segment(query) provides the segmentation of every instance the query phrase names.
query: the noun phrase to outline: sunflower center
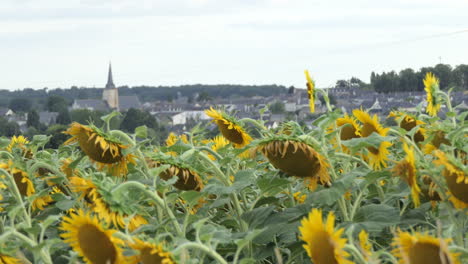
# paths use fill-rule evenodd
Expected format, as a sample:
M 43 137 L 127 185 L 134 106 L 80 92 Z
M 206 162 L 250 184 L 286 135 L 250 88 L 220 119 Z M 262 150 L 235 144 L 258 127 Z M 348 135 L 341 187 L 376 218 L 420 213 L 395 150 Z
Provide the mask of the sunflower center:
M 13 176 L 16 184 L 18 188 L 20 193 L 24 196 L 27 196 L 28 183 L 28 179 L 27 178 L 25 182 L 22 182 L 23 176 L 21 172 L 15 172 Z
M 356 135 L 356 129 L 350 124 L 347 125 L 343 126 L 341 130 L 340 139 L 343 140 L 348 140 L 353 138 L 357 138 L 360 136 Z
M 412 118 L 404 118 L 401 122 L 399 126 L 407 131 L 410 131 L 415 127 L 417 126 L 416 120 Z M 418 130 L 414 135 L 414 139 L 416 143 L 424 141 L 425 137 L 424 136 L 420 130 Z
M 302 143 L 290 141 L 272 141 L 263 150 L 264 154 L 269 160 L 273 166 L 292 176 L 305 177 L 314 177 L 321 168 L 320 162 L 315 153 L 310 147 Z
M 441 252 L 441 248 L 439 246 L 432 244 L 420 242 L 415 243 L 410 249 L 409 254 L 409 263 L 414 264 L 425 264 L 430 263 L 434 264 L 451 263 L 446 253 L 445 252 Z M 442 256 L 445 261 L 442 261 Z
M 139 252 L 141 252 L 140 256 L 141 258 L 141 262 L 144 264 L 162 264 L 164 259 L 163 257 L 160 257 L 158 253 L 151 253 L 152 249 L 148 247 L 143 249 Z
M 90 158 L 95 161 L 107 164 L 112 164 L 121 161 L 122 157 L 121 150 L 120 146 L 114 144 L 116 143 L 108 142 L 103 138 L 98 135 L 94 138 L 90 140 L 89 139 L 92 134 L 81 133 L 77 135 L 79 144 L 81 148 L 86 154 Z M 112 147 L 117 150 L 111 151 Z
M 160 174 L 160 177 L 165 180 L 168 180 L 175 176 L 179 178 L 178 179 L 174 186 L 175 187 L 180 190 L 187 190 L 185 191 L 191 190 L 200 191 L 203 185 L 199 176 L 196 174 L 187 169 L 179 168 L 178 170 L 177 168 L 173 166 L 164 172 Z
M 451 194 L 456 198 L 459 200 L 465 202 L 463 203 L 468 203 L 468 184 L 466 184 L 462 182 L 458 183 L 456 182 L 457 178 L 457 175 L 445 169 L 443 173 L 446 179 L 447 184 Z
M 244 142 L 242 135 L 243 134 L 236 129 L 234 128 L 229 129 L 229 125 L 224 123 L 224 121 L 218 120 L 216 120 L 216 124 L 217 124 L 223 136 L 230 141 L 237 144 L 243 144 Z
M 374 132 L 378 133 L 378 132 L 374 125 L 368 123 L 364 123 L 361 129 L 361 133 L 363 137 L 367 137 L 371 135 Z
M 111 264 L 116 263 L 117 257 L 117 250 L 108 236 L 93 225 L 89 224 L 84 224 L 79 228 L 78 233 L 78 242 L 81 249 L 85 257 L 89 259 L 91 263 L 96 264 Z
M 335 245 L 332 239 L 326 231 L 318 231 L 315 235 L 315 241 L 311 242 L 316 244 L 311 248 L 312 258 L 314 263 L 319 264 L 338 264 L 335 255 Z

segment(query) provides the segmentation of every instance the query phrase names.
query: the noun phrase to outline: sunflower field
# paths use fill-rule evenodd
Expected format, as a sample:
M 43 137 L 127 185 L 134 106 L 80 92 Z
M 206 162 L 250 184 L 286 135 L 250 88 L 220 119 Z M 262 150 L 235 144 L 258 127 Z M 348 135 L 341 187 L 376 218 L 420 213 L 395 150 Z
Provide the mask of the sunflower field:
M 310 75 L 306 74 L 311 113 L 318 93 L 323 93 L 328 110 L 305 128 L 290 120 L 273 129 L 267 129 L 262 120 L 239 119 L 221 109 L 207 109 L 206 113 L 217 127 L 220 135 L 208 139 L 208 124 L 201 124 L 183 135 L 170 134 L 164 145 L 153 145 L 145 127 L 138 127 L 132 135 L 108 128 L 116 112 L 103 117 L 104 127 L 73 123 L 65 133 L 70 137 L 59 149 L 46 149 L 47 135 L 28 139 L 21 136 L 0 140 L 0 264 L 33 263 L 82 263 L 105 264 L 130 263 L 234 263 L 280 263 L 348 264 L 352 263 L 453 264 L 468 263 L 468 221 L 467 112 L 461 113 L 450 102 L 450 92 L 441 91 L 436 77 L 429 73 L 424 81 L 427 97 L 414 114 L 396 111 L 383 118 L 360 108 L 346 114 L 330 106 L 326 91 L 317 89 Z

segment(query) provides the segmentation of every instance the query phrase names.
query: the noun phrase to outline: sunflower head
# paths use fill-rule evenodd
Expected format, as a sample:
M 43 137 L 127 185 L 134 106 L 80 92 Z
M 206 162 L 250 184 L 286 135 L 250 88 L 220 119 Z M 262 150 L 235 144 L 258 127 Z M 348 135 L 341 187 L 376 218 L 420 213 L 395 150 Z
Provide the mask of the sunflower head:
M 343 116 L 345 117 L 338 118 L 336 121 L 336 125 L 341 128 L 340 129 L 340 139 L 344 141 L 347 140 L 360 137 L 360 125 L 358 124 L 356 119 L 347 115 Z
M 68 217 L 64 217 L 59 229 L 65 232 L 60 235 L 64 240 L 64 242 L 70 245 L 74 251 L 78 253 L 84 259 L 86 263 L 93 264 L 117 264 L 124 263 L 122 253 L 121 246 L 124 242 L 112 235 L 117 231 L 108 229 L 101 225 L 97 217 L 93 216 L 89 213 L 86 213 L 80 209 L 76 214 L 72 214 Z
M 371 116 L 366 112 L 362 110 L 357 109 L 353 110 L 353 114 L 362 125 L 361 126 L 360 133 L 361 137 L 369 137 L 372 133 L 376 133 L 381 136 L 386 136 L 390 128 L 384 128 L 379 122 L 378 115 Z M 372 147 L 368 147 L 369 154 L 368 157 L 370 165 L 375 169 L 379 170 L 383 167 L 387 167 L 386 162 L 390 153 L 388 149 L 392 144 L 388 141 L 384 141 L 380 143 L 379 148 Z
M 23 263 L 23 262 L 16 258 L 5 254 L 0 253 L 0 264 L 19 264 Z
M 393 117 L 399 124 L 399 126 L 407 131 L 411 131 L 414 127 L 421 125 L 424 125 L 425 123 L 408 114 L 396 111 L 392 111 L 389 116 Z M 425 129 L 420 127 L 416 133 L 414 135 L 414 142 L 419 143 L 425 140 L 425 133 L 426 133 Z
M 160 177 L 164 180 L 168 180 L 176 176 L 178 179 L 174 185 L 174 187 L 180 190 L 188 191 L 189 190 L 200 191 L 203 189 L 204 185 L 203 181 L 199 173 L 194 169 L 188 166 L 182 161 L 176 157 L 166 157 L 159 155 L 155 155 L 148 163 L 150 168 L 154 168 L 163 165 L 170 165 L 170 167 L 164 171 L 160 173 Z
M 167 251 L 165 251 L 162 244 L 157 244 L 143 241 L 137 238 L 132 239 L 135 242 L 130 244 L 130 247 L 135 250 L 139 253 L 135 258 L 135 263 L 150 264 L 176 264 L 171 253 Z
M 237 148 L 241 148 L 245 146 L 250 143 L 252 139 L 249 134 L 247 134 L 242 125 L 238 123 L 235 119 L 224 112 L 215 110 L 211 107 L 209 110 L 205 110 L 206 114 L 214 119 L 213 121 L 216 123 L 222 135 L 228 140 Z
M 448 249 L 448 244 L 451 239 L 444 239 L 433 237 L 427 234 L 416 233 L 412 234 L 407 232 L 399 231 L 394 238 L 393 244 L 394 248 L 393 253 L 399 259 L 399 263 L 404 264 L 425 264 L 429 263 L 438 264 L 448 263 L 455 264 L 461 264 L 458 258 L 459 254 L 451 253 Z
M 411 148 L 404 142 L 403 148 L 407 156 L 401 161 L 396 164 L 392 171 L 396 175 L 402 178 L 410 186 L 411 190 L 411 195 L 414 203 L 417 208 L 420 204 L 419 195 L 421 191 L 418 185 L 416 175 L 416 164 L 414 152 L 414 148 L 412 146 Z
M 256 150 L 260 151 L 270 162 L 274 167 L 289 175 L 304 178 L 310 181 L 312 190 L 316 183 L 325 184 L 330 184 L 331 180 L 327 170 L 329 165 L 325 158 L 320 154 L 310 145 L 303 141 L 293 137 L 281 136 L 277 136 L 259 142 Z
M 188 140 L 186 135 L 184 134 L 180 136 L 177 136 L 175 133 L 171 132 L 168 136 L 166 140 L 166 146 L 171 146 L 175 144 L 179 141 L 181 141 L 186 144 L 188 144 Z
M 310 112 L 313 113 L 315 112 L 315 81 L 311 78 L 309 73 L 308 70 L 306 70 L 304 71 L 306 78 L 306 83 L 309 101 Z
M 437 93 L 439 90 L 439 82 L 438 78 L 435 77 L 433 73 L 429 72 L 428 72 L 425 77 L 423 81 L 425 87 L 427 104 L 426 112 L 430 115 L 432 116 L 436 116 L 441 107 L 441 103 L 439 97 Z
M 72 137 L 64 143 L 65 145 L 77 142 L 88 157 L 94 162 L 98 164 L 99 169 L 103 169 L 105 167 L 114 175 L 126 175 L 128 171 L 127 164 L 131 163 L 135 164 L 134 155 L 130 154 L 123 155 L 123 150 L 128 147 L 124 145 L 118 140 L 108 135 L 96 127 L 94 126 L 87 126 L 74 122 L 67 131 L 63 132 L 66 134 L 72 135 Z
M 367 232 L 363 229 L 362 229 L 359 234 L 358 236 L 359 240 L 359 244 L 361 251 L 366 259 L 367 261 L 372 254 L 372 245 L 369 241 L 369 236 Z
M 314 264 L 351 264 L 352 262 L 346 259 L 349 255 L 344 249 L 347 239 L 342 237 L 343 229 L 335 230 L 334 224 L 335 222 L 335 217 L 333 212 L 329 212 L 326 222 L 323 221 L 321 209 L 312 209 L 307 218 L 302 219 L 299 229 L 300 233 L 300 239 L 307 243 L 303 246 L 308 255 L 312 260 Z
M 445 166 L 442 173 L 446 181 L 450 196 L 449 200 L 450 199 L 453 205 L 457 208 L 468 208 L 468 179 L 467 168 L 461 164 L 455 164 L 455 160 L 448 157 L 443 151 L 437 150 L 434 155 L 439 159 L 434 161 L 435 164 Z
M 433 131 L 432 135 L 430 137 L 432 138 L 429 143 L 425 144 L 423 150 L 425 154 L 430 154 L 435 150 L 439 149 L 442 144 L 444 144 L 450 146 L 451 144 L 449 140 L 445 138 L 446 133 L 444 131 L 440 130 L 435 130 L 437 131 Z
M 135 215 L 131 216 L 132 214 L 131 210 L 113 201 L 111 202 L 104 196 L 100 195 L 93 199 L 93 210 L 96 212 L 99 219 L 104 221 L 107 223 L 111 223 L 115 227 L 124 229 L 126 226 L 125 219 L 129 217 L 128 224 L 128 230 L 133 231 L 143 225 L 148 224 L 147 220 L 140 215 Z
M 29 148 L 26 145 L 30 143 L 29 140 L 27 138 L 21 135 L 19 136 L 13 136 L 10 141 L 10 144 L 7 146 L 6 150 L 11 153 L 15 150 L 13 149 L 19 149 L 24 157 L 30 159 L 32 158 L 33 154 Z

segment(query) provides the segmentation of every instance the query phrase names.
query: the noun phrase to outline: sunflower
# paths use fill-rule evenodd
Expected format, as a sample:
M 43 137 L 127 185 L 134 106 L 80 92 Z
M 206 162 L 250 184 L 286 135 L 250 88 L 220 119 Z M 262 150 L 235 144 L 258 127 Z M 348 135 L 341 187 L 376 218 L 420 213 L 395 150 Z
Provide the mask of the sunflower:
M 201 191 L 204 185 L 202 180 L 198 173 L 194 171 L 187 168 L 183 168 L 175 165 L 170 165 L 172 166 L 160 174 L 160 177 L 165 180 L 169 180 L 173 177 L 177 177 L 178 179 L 174 185 L 177 189 L 186 191 L 190 190 Z
M 421 195 L 426 199 L 430 201 L 433 208 L 436 206 L 437 202 L 441 200 L 441 198 L 440 194 L 436 191 L 437 187 L 436 183 L 432 180 L 430 176 L 426 175 L 423 175 L 422 178 L 423 185 L 421 187 Z
M 124 263 L 122 253 L 120 246 L 123 245 L 123 241 L 113 236 L 116 231 L 102 226 L 97 217 L 93 216 L 89 213 L 86 213 L 79 209 L 76 214 L 71 214 L 70 217 L 64 217 L 59 229 L 65 232 L 60 235 L 64 240 L 64 242 L 70 245 L 75 252 L 82 256 L 86 263 L 93 264 L 117 264 Z
M 311 78 L 309 73 L 308 70 L 306 70 L 304 71 L 306 78 L 307 82 L 306 83 L 309 101 L 310 112 L 313 113 L 315 112 L 315 81 Z
M 172 131 L 168 136 L 166 140 L 166 146 L 171 146 L 177 143 L 179 140 L 186 144 L 188 144 L 188 140 L 186 135 L 184 134 L 179 137 L 174 133 Z
M 399 124 L 399 126 L 407 131 L 411 131 L 414 127 L 424 125 L 425 123 L 421 121 L 410 115 L 397 111 L 392 111 L 389 116 L 394 118 Z M 425 140 L 425 134 L 426 132 L 424 128 L 420 127 L 416 133 L 414 135 L 414 142 L 419 143 Z
M 447 186 L 449 191 L 450 199 L 455 208 L 459 208 L 460 209 L 464 208 L 468 208 L 468 176 L 466 172 L 468 170 L 465 168 L 461 168 L 457 165 L 453 164 L 443 152 L 439 150 L 435 152 L 435 156 L 439 159 L 434 161 L 435 164 L 444 166 L 444 169 L 442 173 L 446 180 Z
M 21 135 L 17 137 L 15 136 L 11 137 L 10 143 L 7 147 L 6 150 L 11 153 L 13 153 L 14 149 L 19 149 L 22 156 L 27 159 L 31 159 L 33 157 L 33 153 L 32 152 L 26 145 L 30 143 L 27 138 Z
M 394 238 L 393 244 L 394 248 L 393 253 L 399 260 L 399 263 L 404 264 L 424 264 L 429 263 L 434 264 L 442 263 L 461 264 L 458 258 L 460 254 L 456 253 L 451 253 L 448 249 L 447 245 L 452 240 L 433 237 L 427 234 L 417 233 L 412 234 L 399 230 L 397 234 Z
M 174 261 L 171 253 L 164 250 L 162 244 L 157 244 L 146 242 L 136 238 L 134 238 L 134 243 L 131 243 L 130 246 L 133 249 L 139 252 L 139 255 L 135 256 L 134 259 L 135 263 L 150 264 L 175 264 L 176 262 Z
M 309 189 L 315 189 L 317 183 L 330 185 L 330 177 L 327 170 L 329 168 L 329 164 L 322 155 L 315 151 L 313 147 L 306 143 L 296 138 L 283 136 L 278 136 L 260 142 L 255 151 L 260 151 L 270 162 L 273 166 L 289 175 L 304 178 L 309 182 Z
M 0 253 L 0 264 L 21 264 L 22 262 L 18 259 L 14 257 L 10 256 Z
M 436 116 L 441 107 L 441 104 L 439 100 L 440 100 L 437 94 L 439 90 L 439 80 L 430 72 L 429 71 L 426 75 L 425 79 L 423 81 L 425 88 L 427 99 L 427 106 L 426 111 L 429 115 L 434 116 Z
M 93 201 L 94 206 L 93 207 L 93 211 L 97 213 L 99 219 L 104 221 L 108 223 L 112 223 L 116 227 L 125 228 L 126 225 L 124 221 L 125 217 L 126 219 L 130 215 L 122 213 L 118 210 L 113 209 L 102 197 L 100 198 L 95 198 Z M 139 215 L 135 215 L 130 218 L 128 225 L 129 231 L 133 231 L 140 226 L 148 223 L 146 219 Z
M 383 128 L 378 119 L 377 114 L 372 117 L 366 112 L 362 110 L 354 109 L 353 114 L 362 124 L 360 131 L 361 137 L 369 137 L 372 133 L 376 133 L 382 136 L 386 136 L 390 128 Z M 392 144 L 387 141 L 383 141 L 385 142 L 381 142 L 378 148 L 372 147 L 368 147 L 369 154 L 368 156 L 370 165 L 375 169 L 378 170 L 382 169 L 382 167 L 387 167 L 386 162 L 390 153 L 388 149 Z
M 361 251 L 363 254 L 366 260 L 369 259 L 372 254 L 372 245 L 369 241 L 369 236 L 367 232 L 363 229 L 362 229 L 358 236 L 359 240 L 359 244 Z
M 68 178 L 72 177 L 77 174 L 77 170 L 70 167 L 70 165 L 72 162 L 73 161 L 69 158 L 67 158 L 61 161 L 62 165 L 61 165 L 60 169 Z
M 126 175 L 128 171 L 127 164 L 131 163 L 135 164 L 135 156 L 131 154 L 124 155 L 123 150 L 129 147 L 125 146 L 115 138 L 112 138 L 93 126 L 87 126 L 74 122 L 67 131 L 63 132 L 73 136 L 63 144 L 67 145 L 78 142 L 80 147 L 91 160 L 97 164 L 99 169 L 101 170 L 105 167 L 114 175 Z
M 344 141 L 347 140 L 360 137 L 360 127 L 355 118 L 351 117 L 346 114 L 345 116 L 337 119 L 336 122 L 336 126 L 341 127 L 340 134 L 340 139 Z
M 418 185 L 416 177 L 416 165 L 414 151 L 413 147 L 410 148 L 405 142 L 403 148 L 406 154 L 406 158 L 396 164 L 392 171 L 396 175 L 402 178 L 410 186 L 411 190 L 411 194 L 415 207 L 419 207 L 420 203 L 419 195 L 421 191 Z
M 439 149 L 442 144 L 448 145 L 449 146 L 451 145 L 450 141 L 446 139 L 445 134 L 447 134 L 443 131 L 439 130 L 436 131 L 435 130 L 431 136 L 432 138 L 430 142 L 425 145 L 424 146 L 423 150 L 424 154 L 430 154 L 435 150 Z
M 213 140 L 209 140 L 204 144 L 214 143 L 211 145 L 211 149 L 216 152 L 218 152 L 218 150 L 224 147 L 229 144 L 229 141 L 223 137 L 221 136 L 217 136 L 212 139 Z M 212 160 L 216 160 L 216 159 L 213 155 L 209 154 L 208 153 L 208 157 Z
M 341 237 L 344 230 L 343 228 L 336 230 L 334 226 L 335 218 L 333 211 L 329 213 L 325 224 L 323 221 L 321 209 L 312 209 L 307 218 L 302 218 L 301 225 L 299 228 L 300 234 L 300 239 L 307 243 L 303 246 L 308 255 L 312 260 L 314 264 L 352 264 L 352 262 L 346 259 L 349 255 L 344 249 L 345 244 L 347 243 L 347 239 Z
M 4 183 L 0 181 L 0 192 L 3 189 L 7 189 L 7 187 Z M 3 200 L 3 196 L 1 192 L 0 193 L 0 202 Z M 1 212 L 3 211 L 2 203 L 0 203 L 0 213 Z M 4 176 L 0 176 L 0 179 L 4 178 L 2 177 Z
M 241 148 L 249 144 L 252 139 L 249 134 L 246 133 L 244 128 L 233 118 L 228 115 L 222 111 L 220 112 L 216 110 L 211 107 L 209 110 L 205 110 L 205 113 L 209 116 L 213 118 L 219 129 L 222 135 L 228 140 L 237 148 Z
M 87 203 L 91 205 L 94 200 L 98 198 L 99 194 L 98 195 L 97 187 L 91 180 L 77 176 L 73 176 L 69 178 L 70 186 L 71 191 L 80 195 L 79 197 L 80 199 L 84 199 Z
M 303 204 L 305 201 L 307 197 L 307 195 L 302 193 L 299 191 L 294 193 L 293 192 L 293 196 L 294 200 L 300 204 Z

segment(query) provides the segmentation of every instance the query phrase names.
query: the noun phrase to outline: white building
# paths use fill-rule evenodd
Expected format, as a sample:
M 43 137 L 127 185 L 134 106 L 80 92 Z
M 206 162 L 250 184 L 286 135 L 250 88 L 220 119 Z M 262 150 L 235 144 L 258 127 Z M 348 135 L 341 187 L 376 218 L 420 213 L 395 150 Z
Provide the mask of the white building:
M 196 121 L 206 120 L 210 120 L 211 119 L 210 117 L 206 115 L 204 111 L 186 111 L 182 112 L 172 116 L 172 121 L 173 125 L 185 125 L 187 122 L 187 120 L 192 119 Z

